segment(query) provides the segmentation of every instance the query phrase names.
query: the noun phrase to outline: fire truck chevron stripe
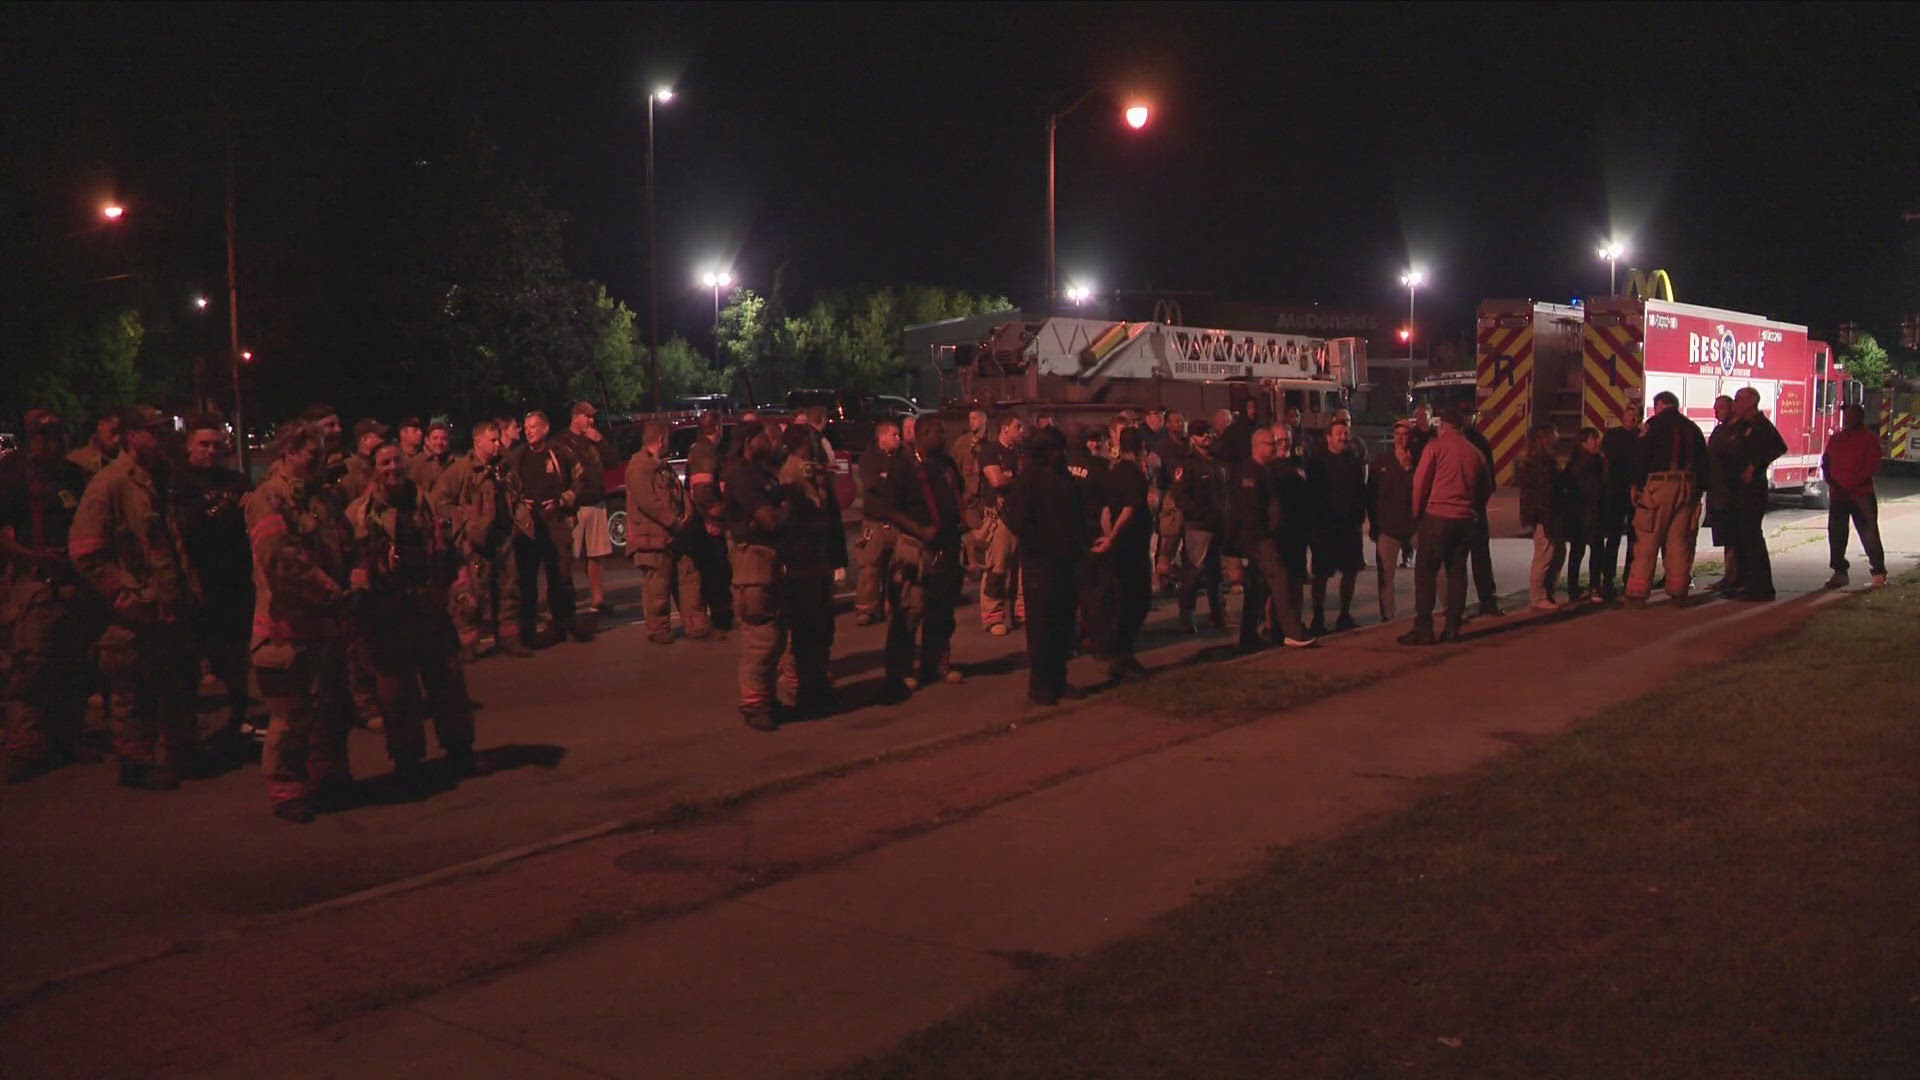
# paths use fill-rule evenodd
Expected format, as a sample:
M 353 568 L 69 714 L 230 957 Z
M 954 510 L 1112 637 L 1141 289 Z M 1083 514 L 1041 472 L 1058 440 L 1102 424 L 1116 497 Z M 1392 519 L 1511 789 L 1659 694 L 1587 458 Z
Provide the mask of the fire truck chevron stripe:
M 1888 457 L 1905 461 L 1910 455 L 1911 437 L 1916 425 L 1916 419 L 1914 414 L 1895 414 L 1889 432 Z

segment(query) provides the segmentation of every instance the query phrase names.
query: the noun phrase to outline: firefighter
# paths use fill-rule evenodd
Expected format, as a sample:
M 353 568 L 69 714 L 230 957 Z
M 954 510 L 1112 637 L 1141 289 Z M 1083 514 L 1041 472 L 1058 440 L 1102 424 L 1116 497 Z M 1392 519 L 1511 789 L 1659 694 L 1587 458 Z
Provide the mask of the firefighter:
M 1020 615 L 1017 550 L 1017 535 L 1003 526 L 1000 513 L 1006 492 L 1011 488 L 1018 471 L 1018 444 L 1025 430 L 1018 417 L 1009 416 L 1001 419 L 994 437 L 979 444 L 976 455 L 980 477 L 978 487 L 982 521 L 976 533 L 978 546 L 983 552 L 983 573 L 980 609 L 982 628 L 995 636 L 1006 636 Z
M 738 668 L 739 707 L 746 725 L 765 732 L 777 729 L 783 711 L 776 695 L 775 674 L 787 645 L 788 623 L 779 603 L 785 592 L 779 547 L 789 527 L 788 495 L 777 480 L 774 451 L 765 427 L 760 422 L 742 420 L 732 432 L 737 452 L 728 464 L 723 483 L 734 612 L 740 644 Z
M 350 581 L 351 533 L 338 504 L 324 485 L 326 443 L 322 428 L 300 421 L 283 427 L 277 438 L 275 460 L 265 480 L 242 501 L 253 558 L 255 602 L 250 652 L 254 678 L 268 707 L 269 723 L 262 748 L 262 769 L 273 814 L 295 824 L 312 822 L 317 804 L 342 795 L 352 785 L 346 749 L 350 712 L 346 650 L 346 594 Z
M 891 496 L 893 476 L 907 465 L 909 455 L 903 448 L 901 429 L 893 420 L 881 420 L 875 424 L 874 442 L 861 457 L 860 470 L 862 493 L 862 529 L 855 546 L 859 572 L 855 607 L 858 625 L 871 625 L 885 620 L 886 593 L 896 536 L 887 501 Z
M 434 421 L 428 428 L 424 437 L 422 452 L 409 459 L 408 476 L 418 490 L 429 494 L 435 490 L 440 476 L 453 461 L 450 446 L 450 425 L 441 421 Z
M 816 429 L 797 424 L 786 431 L 783 441 L 787 456 L 778 473 L 792 517 L 781 546 L 785 591 L 780 605 L 787 617 L 791 639 L 781 666 L 781 683 L 792 693 L 796 711 L 804 716 L 831 713 L 839 704 L 827 669 L 835 634 L 833 598 L 835 572 L 846 567 L 845 533 L 840 509 Z
M 385 437 L 393 429 L 375 419 L 367 418 L 356 422 L 353 431 L 354 442 L 353 451 L 344 461 L 344 473 L 338 483 L 338 494 L 343 506 L 352 502 L 364 491 L 372 476 L 374 452 L 385 442 Z
M 506 455 L 505 466 L 517 487 L 516 523 L 523 523 L 515 541 L 515 557 L 519 576 L 521 640 L 530 643 L 536 635 L 540 575 L 545 571 L 548 605 L 555 644 L 569 637 L 584 643 L 592 637 L 587 629 L 575 623 L 576 598 L 572 572 L 574 513 L 584 481 L 585 466 L 567 445 L 550 437 L 550 423 L 545 413 L 536 409 L 525 416 L 526 444 L 514 447 Z
M 91 584 L 108 608 L 108 625 L 94 645 L 103 677 L 121 785 L 149 790 L 177 789 L 181 777 L 205 773 L 209 767 L 197 751 L 194 657 L 185 624 L 197 604 L 197 593 L 178 530 L 174 510 L 163 495 L 167 471 L 160 440 L 171 419 L 149 406 L 130 406 L 119 411 L 125 450 L 97 474 L 86 488 L 69 533 L 69 550 L 76 570 Z
M 968 573 L 974 573 L 985 560 L 977 549 L 976 536 L 983 522 L 983 511 L 980 505 L 978 451 L 987 436 L 988 414 L 984 409 L 969 410 L 966 431 L 955 438 L 948 448 L 948 455 L 953 461 L 962 478 L 967 531 L 963 535 L 963 558 Z
M 10 658 L 0 702 L 5 714 L 6 781 L 17 782 L 70 761 L 93 759 L 80 742 L 87 683 L 83 664 L 91 625 L 98 616 L 69 555 L 69 530 L 87 483 L 84 469 L 62 456 L 62 422 L 51 410 L 33 409 L 25 416 L 26 451 L 0 482 L 0 564 L 8 568 L 0 600 L 0 654 Z
M 892 493 L 885 505 L 898 536 L 892 570 L 891 616 L 886 645 L 886 696 L 893 701 L 903 700 L 917 688 L 938 681 L 961 683 L 963 674 L 950 664 L 950 644 L 956 623 L 954 611 L 963 578 L 961 540 L 964 530 L 964 485 L 957 465 L 946 452 L 943 426 L 937 417 L 928 417 L 915 432 L 914 454 L 891 476 Z
M 1664 390 L 1654 397 L 1655 415 L 1646 422 L 1633 482 L 1635 545 L 1628 572 L 1625 604 L 1629 607 L 1644 607 L 1650 594 L 1655 561 L 1664 562 L 1667 594 L 1682 603 L 1688 596 L 1695 542 L 1710 466 L 1705 437 L 1695 423 L 1680 411 L 1677 395 Z
M 122 450 L 123 442 L 119 413 L 109 413 L 98 420 L 93 434 L 87 444 L 77 448 L 67 455 L 67 460 L 82 470 L 83 476 L 89 481 L 117 457 Z
M 203 599 L 193 616 L 195 650 L 226 687 L 229 715 L 219 738 L 231 749 L 242 749 L 240 741 L 254 732 L 246 725 L 251 701 L 248 690 L 248 641 L 254 602 L 254 589 L 242 502 L 252 486 L 244 475 L 224 464 L 227 436 L 224 422 L 217 416 L 201 415 L 186 423 L 185 466 L 174 473 L 171 491 L 186 552 L 200 584 Z
M 447 613 L 452 561 L 440 539 L 431 503 L 408 481 L 401 447 L 389 444 L 375 451 L 373 476 L 366 490 L 346 510 L 356 549 L 350 583 L 357 594 L 356 618 L 370 642 L 386 726 L 386 743 L 396 776 L 402 783 L 418 784 L 426 752 L 424 714 L 433 716 L 436 738 L 455 776 L 490 774 L 492 767 L 475 756 L 473 712 L 462 669 L 456 632 Z
M 1299 591 L 1294 572 L 1301 569 L 1293 559 L 1283 555 L 1283 536 L 1299 529 L 1285 521 L 1274 463 L 1287 459 L 1280 458 L 1274 430 L 1254 428 L 1249 441 L 1249 456 L 1232 467 L 1229 494 L 1236 548 L 1245 557 L 1245 586 L 1239 642 L 1242 651 L 1255 651 L 1262 646 L 1259 629 L 1264 609 L 1272 606 L 1272 638 L 1291 647 L 1308 647 L 1315 642 L 1299 622 Z
M 516 570 L 514 536 L 532 523 L 513 486 L 512 474 L 503 468 L 499 422 L 490 420 L 473 425 L 471 453 L 448 466 L 434 487 L 433 499 L 438 517 L 446 523 L 448 542 L 462 564 L 451 589 L 449 605 L 464 660 L 476 659 L 486 637 L 493 637 L 502 651 L 519 658 L 533 655 L 521 638 L 519 577 Z
M 644 618 L 651 642 L 672 644 L 671 609 L 677 596 L 686 636 L 702 641 L 713 636 L 702 592 L 700 566 L 681 546 L 690 526 L 705 533 L 685 485 L 664 457 L 667 437 L 665 424 L 649 420 L 642 429 L 642 445 L 627 464 L 625 477 L 628 531 L 627 552 L 642 576 Z
M 705 604 L 716 640 L 724 640 L 726 628 L 732 626 L 731 574 L 727 550 L 724 502 L 719 491 L 721 468 L 719 444 L 724 434 L 719 412 L 707 409 L 699 418 L 697 435 L 689 450 L 686 469 L 688 494 L 695 512 L 682 532 L 681 548 L 692 560 L 701 580 Z

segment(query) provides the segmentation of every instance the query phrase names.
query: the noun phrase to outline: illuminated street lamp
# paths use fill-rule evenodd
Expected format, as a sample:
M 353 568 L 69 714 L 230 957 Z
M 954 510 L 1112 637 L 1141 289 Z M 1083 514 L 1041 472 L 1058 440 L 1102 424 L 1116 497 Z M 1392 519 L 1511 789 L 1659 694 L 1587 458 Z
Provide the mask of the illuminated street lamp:
M 1065 299 L 1070 303 L 1077 305 L 1086 303 L 1092 298 L 1093 290 L 1091 286 L 1083 283 L 1069 284 L 1065 292 Z
M 646 191 L 647 233 L 649 273 L 649 392 L 653 408 L 657 410 L 659 406 L 658 352 L 659 348 L 658 285 L 655 210 L 654 117 L 656 104 L 669 104 L 675 95 L 671 87 L 658 87 L 647 96 Z
M 1599 257 L 1608 261 L 1609 267 L 1609 295 L 1613 295 L 1616 287 L 1615 268 L 1618 260 L 1626 256 L 1626 248 L 1622 241 L 1615 239 L 1608 241 L 1599 248 L 1597 253 Z
M 209 307 L 210 302 L 208 298 L 204 296 L 194 297 L 193 304 L 197 310 L 204 311 Z
M 1409 293 L 1409 315 L 1406 328 L 1402 333 L 1402 338 L 1407 342 L 1409 367 L 1410 369 L 1414 360 L 1413 337 L 1415 327 L 1414 310 L 1414 300 L 1416 289 L 1425 283 L 1424 271 L 1416 267 L 1408 269 L 1401 277 L 1401 284 L 1407 288 Z
M 1090 89 L 1066 108 L 1050 115 L 1047 121 L 1048 158 L 1047 171 L 1047 297 L 1049 306 L 1058 298 L 1056 268 L 1056 131 L 1058 122 L 1073 112 L 1096 92 Z M 1150 120 L 1150 106 L 1136 100 L 1128 104 L 1123 111 L 1124 122 L 1132 129 L 1140 131 Z
M 101 208 L 101 214 L 104 219 L 111 222 L 120 220 L 124 216 L 125 210 L 124 206 L 116 203 L 108 203 Z
M 719 360 L 720 342 L 721 291 L 732 286 L 734 280 L 728 269 L 709 270 L 701 277 L 702 283 L 713 290 L 714 306 L 714 328 L 715 360 Z

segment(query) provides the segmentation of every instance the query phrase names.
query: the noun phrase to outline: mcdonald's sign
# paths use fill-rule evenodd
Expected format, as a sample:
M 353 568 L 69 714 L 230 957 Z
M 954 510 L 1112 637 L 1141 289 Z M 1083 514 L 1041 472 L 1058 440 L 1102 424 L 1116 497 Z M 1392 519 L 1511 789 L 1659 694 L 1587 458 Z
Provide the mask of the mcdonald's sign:
M 1652 299 L 1660 299 L 1669 302 L 1675 302 L 1674 290 L 1670 276 L 1664 269 L 1658 269 L 1645 273 L 1637 269 L 1631 269 L 1628 274 L 1625 295 L 1643 300 Z

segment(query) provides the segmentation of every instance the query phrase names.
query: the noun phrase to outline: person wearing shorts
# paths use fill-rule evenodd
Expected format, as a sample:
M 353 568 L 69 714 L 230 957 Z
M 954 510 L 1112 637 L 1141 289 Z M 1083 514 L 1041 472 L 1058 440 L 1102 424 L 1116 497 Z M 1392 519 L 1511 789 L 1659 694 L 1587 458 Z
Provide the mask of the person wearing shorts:
M 565 441 L 582 466 L 582 481 L 573 533 L 573 558 L 584 559 L 589 592 L 588 614 L 596 618 L 610 613 L 604 594 L 605 559 L 613 554 L 608 511 L 605 505 L 605 477 L 609 471 L 619 471 L 625 467 L 611 441 L 605 438 L 595 425 L 596 409 L 590 402 L 580 401 L 573 408 Z

